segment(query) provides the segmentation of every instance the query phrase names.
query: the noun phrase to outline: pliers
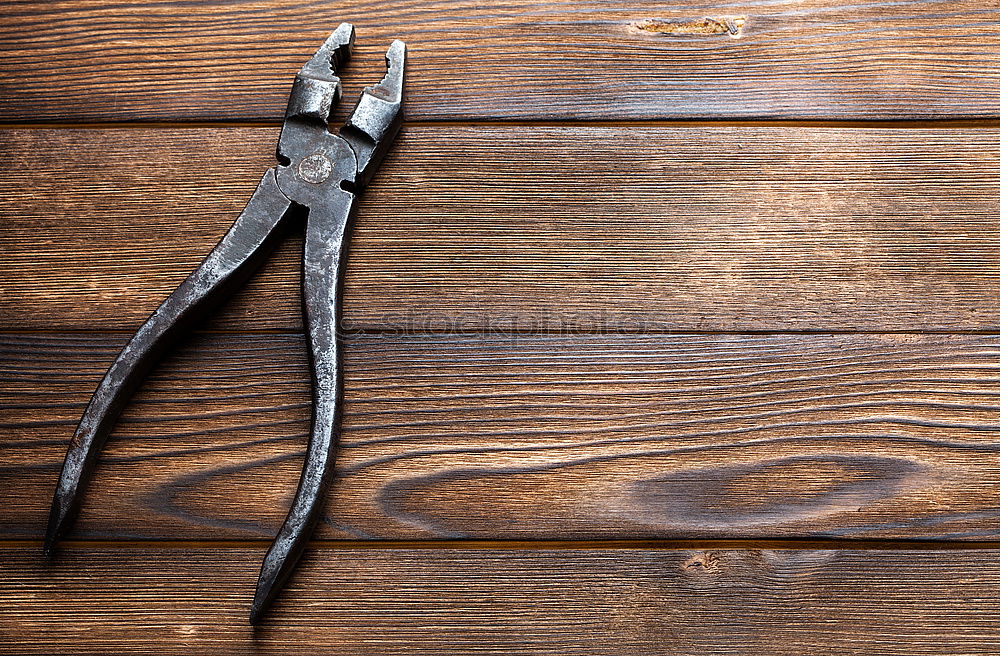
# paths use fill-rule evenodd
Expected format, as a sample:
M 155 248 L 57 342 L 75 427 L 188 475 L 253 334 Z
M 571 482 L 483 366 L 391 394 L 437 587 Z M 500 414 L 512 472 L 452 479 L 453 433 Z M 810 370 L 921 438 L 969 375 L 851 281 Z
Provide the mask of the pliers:
M 386 74 L 380 82 L 365 89 L 347 122 L 336 132 L 330 131 L 328 121 L 342 90 L 336 69 L 350 56 L 355 34 L 352 24 L 342 23 L 297 74 L 292 87 L 277 147 L 278 165 L 267 170 L 240 216 L 198 268 L 157 308 L 118 355 L 94 393 L 71 440 L 54 497 L 44 545 L 45 554 L 51 556 L 57 541 L 71 524 L 79 507 L 81 492 L 94 469 L 98 453 L 131 395 L 174 339 L 217 306 L 219 301 L 245 282 L 296 218 L 306 215 L 303 263 L 303 303 L 313 379 L 312 425 L 304 467 L 290 511 L 264 559 L 250 613 L 251 625 L 258 621 L 292 571 L 307 542 L 331 476 L 341 411 L 342 381 L 339 336 L 341 287 L 348 223 L 357 195 L 371 178 L 400 128 L 406 50 L 403 41 L 393 41 L 386 54 Z

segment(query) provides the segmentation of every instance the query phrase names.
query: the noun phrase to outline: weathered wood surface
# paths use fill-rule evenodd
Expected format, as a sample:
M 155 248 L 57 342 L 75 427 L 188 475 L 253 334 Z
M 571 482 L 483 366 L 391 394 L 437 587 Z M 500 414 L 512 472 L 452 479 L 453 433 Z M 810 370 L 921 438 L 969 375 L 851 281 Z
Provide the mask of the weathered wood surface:
M 678 654 L 838 655 L 993 654 L 1000 651 L 1000 638 L 995 625 L 1000 606 L 995 583 L 1000 577 L 1000 551 L 874 551 L 784 550 L 708 551 L 636 550 L 311 550 L 263 626 L 253 632 L 244 619 L 263 549 L 69 549 L 52 564 L 43 563 L 37 549 L 0 550 L 0 650 L 21 654 L 194 653 L 268 654 L 309 653 L 340 654 Z
M 770 331 L 775 330 L 995 330 L 1000 324 L 1000 232 L 996 227 L 1000 129 L 828 129 L 781 127 L 409 127 L 359 208 L 349 261 L 344 304 L 347 327 L 412 330 Z M 237 215 L 266 166 L 273 165 L 274 128 L 225 129 L 11 130 L 0 132 L 4 153 L 0 186 L 2 324 L 9 329 L 134 329 L 207 253 Z M 298 241 L 287 243 L 248 289 L 211 325 L 239 329 L 297 328 L 300 324 Z
M 377 5 L 357 0 L 334 3 L 225 2 L 183 3 L 151 0 L 125 3 L 35 2 L 5 2 L 0 23 L 0 121 L 60 120 L 281 119 L 292 74 L 339 21 L 354 21 L 359 33 L 357 56 L 346 77 L 349 103 L 358 89 L 380 77 L 381 53 L 393 37 L 409 43 L 407 112 L 411 119 L 597 119 L 689 117 L 856 118 L 997 117 L 1000 104 L 1000 26 L 995 5 L 972 0 L 850 3 L 836 0 L 778 3 L 761 0 L 707 5 L 693 0 L 565 3 L 420 1 Z
M 517 539 L 802 537 L 996 539 L 1000 477 L 997 336 L 604 336 L 553 337 L 369 336 L 350 338 L 346 349 L 345 418 L 338 473 L 317 538 L 450 538 Z M 188 341 L 150 380 L 123 418 L 90 487 L 74 538 L 267 539 L 275 533 L 294 491 L 309 428 L 309 388 L 304 341 L 298 335 L 202 335 Z M 0 533 L 10 537 L 39 539 L 66 444 L 90 394 L 125 337 L 6 335 L 0 348 L 3 464 L 0 468 Z

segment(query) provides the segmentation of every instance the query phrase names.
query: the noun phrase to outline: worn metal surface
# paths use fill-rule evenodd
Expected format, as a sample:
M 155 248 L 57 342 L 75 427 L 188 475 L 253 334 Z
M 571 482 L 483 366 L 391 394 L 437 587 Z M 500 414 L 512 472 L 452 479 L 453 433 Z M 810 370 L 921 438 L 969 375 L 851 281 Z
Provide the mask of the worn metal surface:
M 132 393 L 173 340 L 217 305 L 219 300 L 243 283 L 262 262 L 293 215 L 306 215 L 303 304 L 313 370 L 313 404 L 312 427 L 305 465 L 289 514 L 264 560 L 250 614 L 251 624 L 258 621 L 286 580 L 302 552 L 320 509 L 320 501 L 329 481 L 339 428 L 342 379 L 339 349 L 340 285 L 348 223 L 357 193 L 370 178 L 399 130 L 406 45 L 395 40 L 386 53 L 387 73 L 381 82 L 365 89 L 353 113 L 339 133 L 329 131 L 328 119 L 341 94 L 337 68 L 350 54 L 354 39 L 354 26 L 344 22 L 297 73 L 277 150 L 278 166 L 267 170 L 243 212 L 212 252 L 138 330 L 108 370 L 89 403 L 70 444 L 53 501 L 44 547 L 51 556 L 60 536 L 69 528 L 79 507 L 83 488 L 94 469 L 98 452 Z

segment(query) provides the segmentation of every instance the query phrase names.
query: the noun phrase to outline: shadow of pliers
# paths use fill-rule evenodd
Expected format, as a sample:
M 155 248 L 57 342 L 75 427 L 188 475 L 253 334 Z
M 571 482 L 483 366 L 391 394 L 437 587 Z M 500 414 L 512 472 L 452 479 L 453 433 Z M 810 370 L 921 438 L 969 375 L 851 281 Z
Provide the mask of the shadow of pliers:
M 96 390 L 71 441 L 53 501 L 44 547 L 48 556 L 77 513 L 83 487 L 93 471 L 98 452 L 132 393 L 173 340 L 212 310 L 256 271 L 295 216 L 306 215 L 303 266 L 303 303 L 313 377 L 312 427 L 303 472 L 289 513 L 264 560 L 250 614 L 250 623 L 256 623 L 290 574 L 308 540 L 330 478 L 339 429 L 342 382 L 338 329 L 340 322 L 340 292 L 348 224 L 357 193 L 366 185 L 395 137 L 400 126 L 406 45 L 394 40 L 386 54 L 387 71 L 380 83 L 365 89 L 349 119 L 337 132 L 330 131 L 328 121 L 342 90 L 336 69 L 349 57 L 354 39 L 354 26 L 344 22 L 295 76 L 277 149 L 278 165 L 267 170 L 241 215 L 197 269 L 159 306 L 121 351 Z

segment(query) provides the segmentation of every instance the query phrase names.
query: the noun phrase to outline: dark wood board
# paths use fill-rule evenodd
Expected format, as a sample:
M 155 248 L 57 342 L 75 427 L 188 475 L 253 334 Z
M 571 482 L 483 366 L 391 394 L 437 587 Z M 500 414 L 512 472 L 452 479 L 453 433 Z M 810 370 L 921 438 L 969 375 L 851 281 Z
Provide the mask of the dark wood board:
M 348 104 L 362 86 L 380 78 L 381 55 L 392 38 L 403 38 L 410 46 L 407 114 L 418 120 L 736 118 L 914 118 L 997 117 L 1000 104 L 1000 30 L 995 6 L 975 0 L 851 3 L 839 0 L 776 3 L 763 0 L 706 4 L 695 0 L 567 3 L 417 1 L 401 3 L 341 2 L 206 2 L 146 1 L 117 3 L 7 1 L 0 13 L 0 121 L 235 120 L 281 120 L 292 75 L 340 21 L 354 21 L 359 32 L 355 63 L 347 69 Z
M 7 549 L 0 552 L 0 651 L 21 654 L 321 654 L 582 654 L 833 655 L 994 654 L 1000 649 L 995 623 L 1000 606 L 994 583 L 1000 576 L 1000 551 L 712 550 L 378 550 L 311 550 L 265 623 L 254 632 L 244 619 L 263 549 L 133 548 L 72 548 L 50 565 L 43 562 L 37 549 Z
M 345 287 L 345 322 L 352 329 L 439 331 L 817 331 L 995 331 L 1000 325 L 1000 233 L 997 229 L 1000 129 L 856 129 L 785 127 L 443 127 L 408 127 L 358 210 Z M 9 330 L 110 329 L 132 331 L 203 258 L 236 217 L 272 157 L 276 130 L 269 128 L 218 129 L 10 130 L 0 132 L 0 143 L 8 155 L 0 166 L 0 250 L 0 326 Z M 229 329 L 296 329 L 300 326 L 298 242 L 292 239 L 212 326 Z
M 996 492 L 1000 487 L 1000 410 L 996 336 L 547 336 L 359 336 L 346 345 L 345 418 L 338 472 L 317 537 L 376 539 L 551 539 L 841 537 L 987 540 L 998 538 Z M 202 335 L 188 341 L 154 374 L 122 419 L 107 447 L 72 537 L 88 539 L 268 539 L 275 534 L 295 488 L 309 424 L 309 386 L 304 341 L 299 335 Z M 65 448 L 88 397 L 125 337 L 92 335 L 4 336 L 1 350 L 0 535 L 39 540 Z

